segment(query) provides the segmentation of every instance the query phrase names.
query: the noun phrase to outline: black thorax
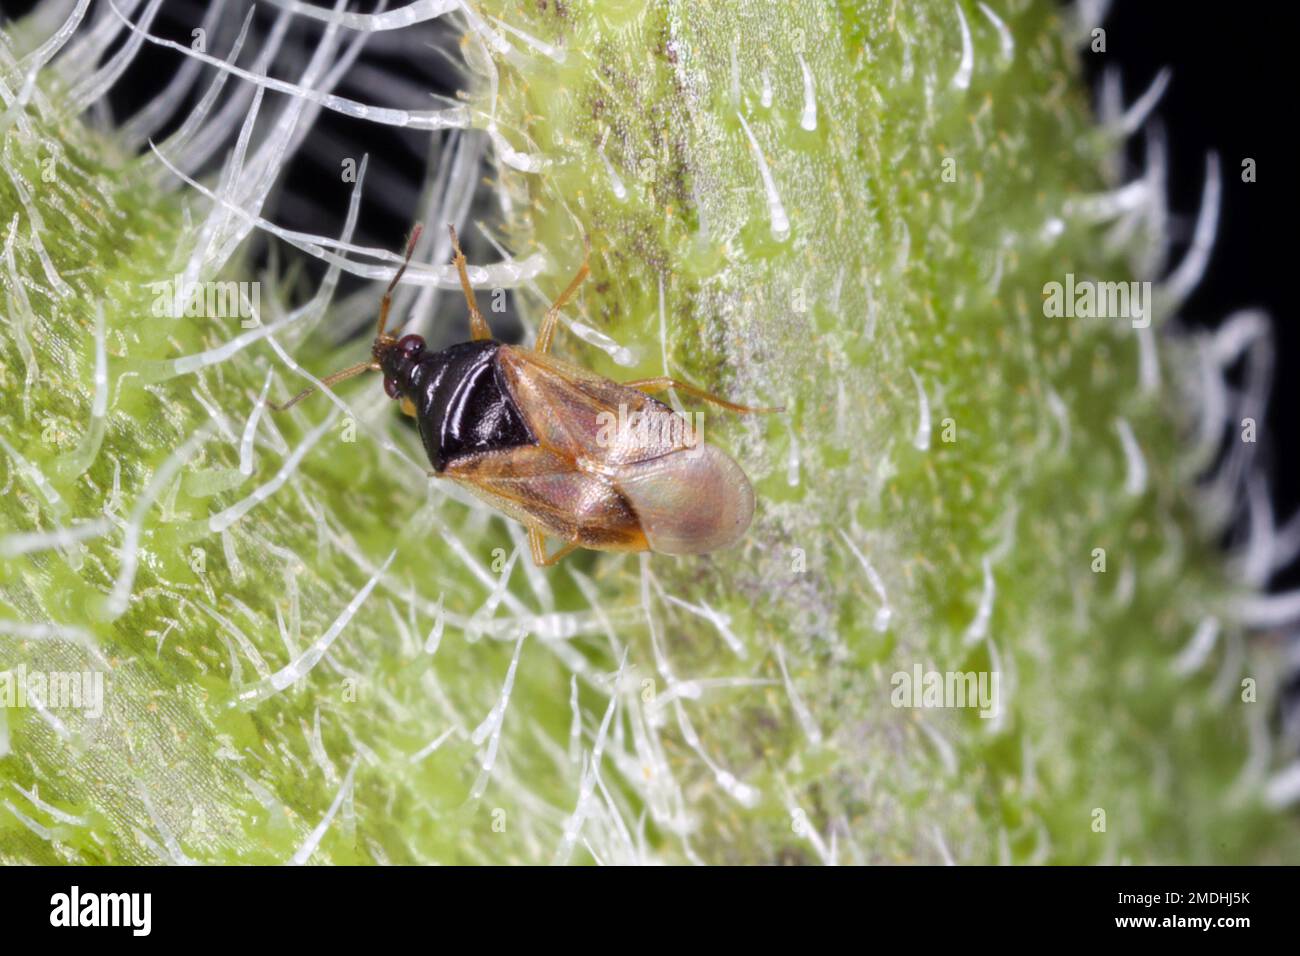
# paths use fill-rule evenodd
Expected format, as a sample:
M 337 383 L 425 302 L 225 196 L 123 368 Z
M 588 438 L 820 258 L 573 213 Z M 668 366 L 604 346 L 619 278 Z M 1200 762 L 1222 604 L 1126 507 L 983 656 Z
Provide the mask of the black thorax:
M 456 344 L 440 351 L 423 351 L 407 356 L 394 349 L 384 371 L 396 382 L 400 392 L 414 403 L 419 431 L 434 470 L 441 473 L 450 462 L 463 455 L 535 444 L 537 440 L 525 422 L 508 387 L 497 358 L 501 344 L 493 339 Z

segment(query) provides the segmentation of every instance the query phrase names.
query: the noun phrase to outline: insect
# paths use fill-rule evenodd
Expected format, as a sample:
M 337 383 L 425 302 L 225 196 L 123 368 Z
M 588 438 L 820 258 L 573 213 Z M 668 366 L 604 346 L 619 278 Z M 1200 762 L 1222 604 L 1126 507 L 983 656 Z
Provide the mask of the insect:
M 386 329 L 393 292 L 408 264 L 420 229 L 413 230 L 404 260 L 382 298 L 370 359 L 322 379 L 325 387 L 370 370 L 383 372 L 385 392 L 415 421 L 435 476 L 452 480 L 527 528 L 532 558 L 539 567 L 553 565 L 576 548 L 620 552 L 705 553 L 735 545 L 750 525 L 756 499 L 746 473 L 726 454 L 680 426 L 684 418 L 651 395 L 672 388 L 739 413 L 775 412 L 783 409 L 743 407 L 667 376 L 617 383 L 549 354 L 561 311 L 589 274 L 587 260 L 546 312 L 532 350 L 495 340 L 477 304 L 454 227 L 449 226 L 455 264 L 469 311 L 471 340 L 439 350 L 429 349 L 420 335 L 391 336 Z M 548 556 L 545 537 L 558 537 L 564 544 Z M 310 387 L 276 409 L 286 409 L 315 391 Z M 611 428 L 612 422 L 637 422 L 637 427 Z

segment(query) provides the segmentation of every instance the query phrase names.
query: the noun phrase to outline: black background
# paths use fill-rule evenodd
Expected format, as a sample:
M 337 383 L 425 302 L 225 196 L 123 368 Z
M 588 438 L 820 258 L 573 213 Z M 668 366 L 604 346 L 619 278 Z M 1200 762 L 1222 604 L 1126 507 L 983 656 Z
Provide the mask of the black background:
M 1200 3 L 1171 0 L 1118 0 L 1105 22 L 1107 52 L 1081 53 L 1095 91 L 1104 68 L 1119 68 L 1128 105 L 1145 90 L 1163 67 L 1172 68 L 1172 81 L 1155 114 L 1166 128 L 1169 150 L 1169 204 L 1183 239 L 1189 238 L 1200 202 L 1207 152 L 1216 151 L 1221 159 L 1223 190 L 1216 244 L 1204 278 L 1184 308 L 1182 320 L 1193 326 L 1212 327 L 1236 309 L 1259 306 L 1271 313 L 1277 354 L 1273 390 L 1259 452 L 1271 467 L 1276 515 L 1280 523 L 1300 506 L 1300 424 L 1293 413 L 1300 395 L 1300 333 L 1293 315 L 1291 291 L 1300 275 L 1296 260 L 1297 170 L 1293 154 L 1297 54 L 1294 43 L 1300 21 L 1295 3 Z M 1257 182 L 1241 182 L 1241 161 L 1248 156 L 1257 160 Z M 1293 567 L 1278 577 L 1277 587 L 1300 585 L 1300 568 Z M 1171 261 L 1177 263 L 1186 243 L 1175 247 Z
M 611 877 L 591 866 L 546 873 L 545 885 L 521 868 L 248 868 L 241 873 L 238 893 L 231 893 L 229 874 L 218 868 L 40 868 L 0 868 L 0 889 L 5 895 L 8 933 L 17 940 L 39 937 L 68 945 L 194 945 L 197 930 L 207 947 L 242 943 L 262 950 L 290 943 L 299 951 L 372 952 L 384 938 L 411 938 L 432 944 L 468 936 L 508 951 L 552 937 L 553 925 L 581 905 L 582 926 L 593 939 L 625 939 L 630 929 L 665 940 L 687 934 L 697 950 L 746 948 L 747 938 L 758 951 L 809 946 L 807 915 L 815 917 L 818 938 L 866 941 L 882 937 L 905 940 L 921 952 L 946 951 L 953 942 L 970 949 L 974 940 L 1028 941 L 1066 934 L 1075 943 L 1101 937 L 1178 945 L 1196 941 L 1229 952 L 1244 945 L 1256 949 L 1293 936 L 1294 872 L 1285 868 L 1171 867 L 980 867 L 977 880 L 966 867 L 895 867 L 870 869 L 730 867 L 723 880 L 701 868 L 675 868 L 671 875 L 653 867 Z M 151 892 L 152 933 L 138 939 L 126 928 L 51 928 L 52 895 L 69 893 L 74 882 L 82 893 Z M 1197 929 L 1116 927 L 1116 917 L 1249 918 L 1249 927 Z M 629 889 L 674 903 L 661 912 L 635 913 L 626 906 Z M 1197 905 L 1186 902 L 1193 893 L 1239 894 L 1233 904 Z M 1155 906 L 1119 902 L 1120 894 L 1160 897 Z M 1182 905 L 1164 905 L 1165 893 L 1182 894 Z

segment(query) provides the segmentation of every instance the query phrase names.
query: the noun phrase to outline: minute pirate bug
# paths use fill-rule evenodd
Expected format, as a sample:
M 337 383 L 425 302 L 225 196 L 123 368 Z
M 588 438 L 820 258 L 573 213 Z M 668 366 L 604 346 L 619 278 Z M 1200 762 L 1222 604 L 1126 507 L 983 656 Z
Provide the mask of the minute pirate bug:
M 602 551 L 701 554 L 732 546 L 743 536 L 753 518 L 754 494 L 747 476 L 732 457 L 683 430 L 681 415 L 648 394 L 673 388 L 738 413 L 778 412 L 783 409 L 744 407 L 667 376 L 617 383 L 549 354 L 561 310 L 590 273 L 586 259 L 572 280 L 546 312 L 532 350 L 496 341 L 477 305 L 454 227 L 449 227 L 456 268 L 469 311 L 471 340 L 433 352 L 419 335 L 391 336 L 386 330 L 393 292 L 406 268 L 421 230 L 415 227 L 401 265 L 383 296 L 370 359 L 322 379 L 325 387 L 370 370 L 383 372 L 385 391 L 416 423 L 435 477 L 449 478 L 527 528 L 532 559 L 539 566 L 550 566 L 578 547 Z M 548 557 L 544 536 L 558 537 L 566 543 Z M 619 423 L 637 420 L 637 428 L 620 428 L 611 436 L 608 424 L 616 416 Z M 275 409 L 286 410 L 316 390 L 310 387 Z

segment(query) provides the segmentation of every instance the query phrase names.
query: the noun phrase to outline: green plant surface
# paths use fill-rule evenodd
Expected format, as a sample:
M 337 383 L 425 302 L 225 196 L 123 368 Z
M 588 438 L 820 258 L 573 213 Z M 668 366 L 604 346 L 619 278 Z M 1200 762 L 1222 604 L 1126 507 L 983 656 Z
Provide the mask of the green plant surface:
M 1093 119 L 1074 46 L 1077 28 L 1054 3 L 902 3 L 488 2 L 475 8 L 511 51 L 488 52 L 482 25 L 462 43 L 473 124 L 492 138 L 504 244 L 517 259 L 541 251 L 550 265 L 523 301 L 532 324 L 589 251 L 592 274 L 566 316 L 627 350 L 600 350 L 561 330 L 556 351 L 620 380 L 670 374 L 744 403 L 786 406 L 784 414 L 739 417 L 704 407 L 706 435 L 741 461 L 759 494 L 755 524 L 739 548 L 700 557 L 575 554 L 553 569 L 531 569 L 522 530 L 427 477 L 418 441 L 370 376 L 339 387 L 346 411 L 318 396 L 285 414 L 255 412 L 269 373 L 276 399 L 304 386 L 265 338 L 192 372 L 170 365 L 243 335 L 237 319 L 155 318 L 151 285 L 183 271 L 215 206 L 191 187 L 174 188 L 153 153 L 136 156 L 68 111 L 57 75 L 3 132 L 0 429 L 7 443 L 0 509 L 0 669 L 104 674 L 103 715 L 0 707 L 0 860 L 7 862 L 411 863 L 700 861 L 713 863 L 1280 862 L 1296 858 L 1296 826 L 1262 799 L 1270 765 L 1267 723 L 1280 665 L 1235 612 L 1243 595 L 1203 517 L 1193 439 L 1201 414 L 1196 340 L 1171 334 L 1173 300 L 1161 298 L 1149 333 L 1120 320 L 1045 317 L 1043 287 L 1067 275 L 1127 282 L 1153 237 L 1097 210 L 1116 185 L 1105 173 L 1120 139 Z M 999 674 L 999 712 L 895 707 L 892 675 L 915 668 Z M 362 359 L 360 343 L 329 347 L 324 301 L 280 341 L 316 374 Z M 252 275 L 238 256 L 210 279 L 258 279 L 265 324 L 304 304 L 283 274 Z M 101 314 L 109 396 L 101 443 L 93 438 L 97 326 Z M 21 553 L 34 534 L 98 521 L 103 532 Z M 1174 663 L 1200 627 L 1219 637 L 1193 674 Z M 245 424 L 258 413 L 253 472 L 239 470 Z M 463 304 L 444 293 L 437 321 L 465 329 Z

